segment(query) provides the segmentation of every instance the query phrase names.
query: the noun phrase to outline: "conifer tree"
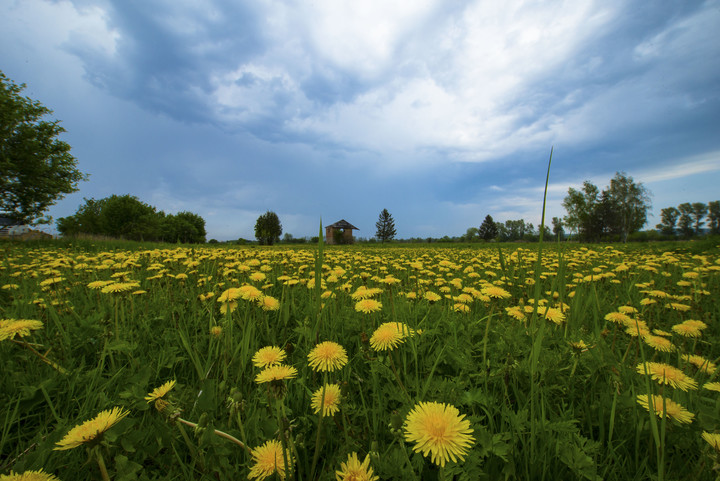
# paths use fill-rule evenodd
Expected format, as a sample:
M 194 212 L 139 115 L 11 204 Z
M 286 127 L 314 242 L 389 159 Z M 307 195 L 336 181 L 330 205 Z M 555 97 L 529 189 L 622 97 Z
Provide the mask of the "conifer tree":
M 393 239 L 396 235 L 396 231 L 393 218 L 387 209 L 383 209 L 376 224 L 376 236 L 381 242 L 385 242 Z

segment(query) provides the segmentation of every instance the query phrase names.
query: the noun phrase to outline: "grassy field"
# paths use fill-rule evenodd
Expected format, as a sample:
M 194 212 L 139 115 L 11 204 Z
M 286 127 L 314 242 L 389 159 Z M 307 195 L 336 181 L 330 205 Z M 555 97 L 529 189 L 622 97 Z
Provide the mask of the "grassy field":
M 295 479 L 552 480 L 718 479 L 720 456 L 720 322 L 720 248 L 713 242 L 641 245 L 545 245 L 540 253 L 538 244 L 447 247 L 189 247 L 122 244 L 0 244 L 0 476 L 39 469 L 60 479 Z

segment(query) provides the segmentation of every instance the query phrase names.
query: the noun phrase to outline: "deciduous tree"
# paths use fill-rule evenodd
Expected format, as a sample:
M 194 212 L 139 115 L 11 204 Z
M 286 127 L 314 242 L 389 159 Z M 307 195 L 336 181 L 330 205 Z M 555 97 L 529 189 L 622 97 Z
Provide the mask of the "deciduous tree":
M 696 236 L 700 236 L 700 229 L 703 227 L 704 223 L 703 219 L 708 212 L 708 208 L 707 205 L 701 202 L 692 203 L 692 211 L 694 231 Z
M 675 236 L 676 232 L 676 226 L 678 219 L 680 215 L 680 211 L 674 207 L 670 207 L 661 209 L 661 223 L 656 225 L 656 228 L 659 229 L 662 234 L 668 236 Z
M 683 203 L 677 206 L 680 213 L 680 216 L 678 222 L 678 227 L 682 236 L 686 238 L 692 237 L 694 232 L 693 225 L 693 214 L 694 212 L 691 203 Z
M 20 95 L 25 85 L 17 85 L 0 71 L 0 211 L 18 223 L 31 223 L 42 216 L 47 209 L 66 194 L 77 191 L 77 183 L 87 178 L 77 168 L 77 160 L 70 154 L 71 146 L 57 138 L 65 129 L 61 127 L 59 121 L 44 119 L 53 112 L 39 102 Z
M 278 242 L 282 233 L 282 225 L 276 213 L 269 211 L 259 217 L 256 222 L 255 229 L 255 235 L 258 241 L 262 245 L 272 245 L 277 242 Z
M 708 225 L 711 234 L 715 235 L 720 234 L 720 201 L 715 200 L 708 203 Z

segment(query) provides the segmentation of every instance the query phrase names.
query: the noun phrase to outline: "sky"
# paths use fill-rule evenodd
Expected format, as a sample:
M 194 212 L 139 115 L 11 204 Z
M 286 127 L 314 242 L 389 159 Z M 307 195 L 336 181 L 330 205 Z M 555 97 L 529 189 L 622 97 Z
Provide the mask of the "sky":
M 495 222 L 521 218 L 539 225 L 548 160 L 553 148 L 545 221 L 567 214 L 561 204 L 570 187 L 579 188 L 586 179 L 603 189 L 618 170 L 624 172 L 653 193 L 648 228 L 660 222 L 660 209 L 686 202 L 710 202 L 720 197 L 720 0 L 482 1 L 430 0 L 301 1 L 173 0 L 1 0 L 0 5 L 0 68 L 13 82 L 28 84 L 24 94 L 51 108 L 66 130 L 63 135 L 87 180 L 48 211 L 55 219 L 73 214 L 86 199 L 129 194 L 169 214 L 188 210 L 204 217 L 209 240 L 253 239 L 256 218 L 270 209 L 278 214 L 285 232 L 297 237 L 317 235 L 318 227 L 344 219 L 359 228 L 355 236 L 374 237 L 379 213 L 387 208 L 395 220 L 398 238 L 459 236 L 491 214 Z

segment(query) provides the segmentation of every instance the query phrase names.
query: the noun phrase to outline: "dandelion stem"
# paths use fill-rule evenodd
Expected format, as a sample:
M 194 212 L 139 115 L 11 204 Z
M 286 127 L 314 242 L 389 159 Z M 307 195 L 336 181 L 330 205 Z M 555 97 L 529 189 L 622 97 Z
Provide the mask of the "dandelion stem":
M 250 448 L 245 445 L 244 443 L 233 436 L 220 430 L 214 429 L 213 432 L 217 435 L 226 439 L 236 444 L 250 453 L 252 452 Z M 178 417 L 176 420 L 181 423 L 190 427 L 195 428 L 198 426 L 197 424 Z
M 94 449 L 101 474 L 104 481 L 110 481 L 110 480 L 104 460 L 100 450 L 100 446 L 96 446 L 96 448 Z
M 12 338 L 11 341 L 23 346 L 38 357 L 43 361 L 55 369 L 62 374 L 68 375 L 68 371 L 56 363 L 50 360 L 44 355 L 37 351 L 24 340 L 18 341 Z
M 310 480 L 314 479 L 315 469 L 319 457 L 320 445 L 321 432 L 323 417 L 323 413 L 325 405 L 325 391 L 327 383 L 327 375 L 328 374 L 324 373 L 323 378 L 323 386 L 320 405 L 319 416 L 316 438 L 315 449 L 311 466 L 310 475 Z

